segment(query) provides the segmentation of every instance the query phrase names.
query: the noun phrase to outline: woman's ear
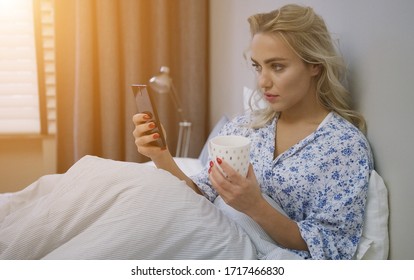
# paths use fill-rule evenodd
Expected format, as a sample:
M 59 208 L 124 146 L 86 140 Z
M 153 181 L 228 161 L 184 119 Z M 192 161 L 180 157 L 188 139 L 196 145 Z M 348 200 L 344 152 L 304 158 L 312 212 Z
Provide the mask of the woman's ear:
M 312 76 L 318 76 L 322 71 L 322 64 L 310 64 L 311 77 Z

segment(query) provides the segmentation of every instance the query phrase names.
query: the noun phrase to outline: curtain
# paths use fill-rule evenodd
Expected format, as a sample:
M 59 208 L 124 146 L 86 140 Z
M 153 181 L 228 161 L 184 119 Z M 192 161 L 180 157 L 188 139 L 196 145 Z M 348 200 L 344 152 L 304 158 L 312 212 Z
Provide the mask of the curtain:
M 55 1 L 56 75 L 57 107 L 57 152 L 58 172 L 65 172 L 75 161 L 88 154 L 116 160 L 142 162 L 148 160 L 137 152 L 132 134 L 134 127 L 131 119 L 136 110 L 131 85 L 135 83 L 148 84 L 148 80 L 159 72 L 161 66 L 169 66 L 174 85 L 192 124 L 192 129 L 189 156 L 196 157 L 200 151 L 206 138 L 208 121 L 208 0 L 74 0 L 72 1 Z M 157 103 L 161 121 L 167 132 L 167 141 L 170 150 L 174 156 L 177 141 L 179 120 L 171 99 L 168 95 L 157 95 Z

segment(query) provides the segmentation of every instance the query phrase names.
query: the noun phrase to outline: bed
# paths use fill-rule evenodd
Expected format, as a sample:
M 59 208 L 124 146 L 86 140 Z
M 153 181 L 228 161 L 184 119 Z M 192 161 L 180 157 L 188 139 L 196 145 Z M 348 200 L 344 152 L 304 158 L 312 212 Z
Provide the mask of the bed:
M 271 239 L 252 219 L 228 206 L 219 198 L 213 204 L 203 197 L 196 194 L 168 172 L 155 168 L 152 163 L 141 164 L 117 161 L 91 156 L 85 156 L 71 167 L 66 173 L 43 176 L 21 191 L 14 193 L 0 194 L 0 259 L 261 259 L 297 259 L 296 255 L 277 246 Z M 354 259 L 386 259 L 388 255 L 388 207 L 387 190 L 381 177 L 373 170 L 370 180 L 364 230 Z M 207 162 L 207 148 L 205 147 L 198 158 L 174 158 L 177 163 L 187 175 L 196 174 Z M 208 138 L 215 136 L 227 120 L 224 116 L 217 124 Z M 277 204 L 266 197 L 273 207 L 278 208 Z
M 140 164 L 115 161 L 92 156 L 85 156 L 71 167 L 65 174 L 57 174 L 44 176 L 20 192 L 0 195 L 0 259 L 258 259 L 293 259 L 294 255 L 276 246 L 263 230 L 248 217 L 227 206 L 223 201 L 218 199 L 214 205 L 185 186 L 184 183 L 165 171 L 157 169 L 149 164 Z M 370 182 L 366 222 L 362 239 L 355 255 L 355 259 L 386 259 L 388 255 L 388 210 L 386 189 L 380 176 L 373 171 Z M 177 162 L 189 175 L 202 166 L 200 159 L 176 158 Z

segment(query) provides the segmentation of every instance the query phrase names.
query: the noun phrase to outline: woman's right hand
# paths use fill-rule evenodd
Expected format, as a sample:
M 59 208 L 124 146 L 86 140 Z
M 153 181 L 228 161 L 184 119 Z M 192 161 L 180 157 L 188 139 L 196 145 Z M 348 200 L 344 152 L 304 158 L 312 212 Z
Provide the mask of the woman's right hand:
M 160 137 L 159 133 L 148 133 L 155 128 L 155 122 L 147 122 L 151 118 L 146 114 L 138 113 L 133 116 L 133 122 L 135 126 L 133 133 L 135 140 L 135 144 L 139 153 L 152 159 L 153 160 L 161 155 L 167 151 L 167 149 L 161 149 L 160 147 L 153 145 L 153 142 Z M 165 136 L 165 131 L 163 131 L 163 132 Z M 159 129 L 163 129 L 162 127 Z
M 168 147 L 164 149 L 154 145 L 153 141 L 154 141 L 159 137 L 158 133 L 150 133 L 155 127 L 155 123 L 150 121 L 149 115 L 144 114 L 140 113 L 133 116 L 133 122 L 135 126 L 133 133 L 138 152 L 148 157 L 153 161 L 157 168 L 165 170 L 169 172 L 181 180 L 185 181 L 188 186 L 193 189 L 196 193 L 201 194 L 201 192 L 191 179 L 181 170 L 170 153 Z M 163 129 L 164 136 L 166 135 L 165 131 L 161 125 L 161 129 Z

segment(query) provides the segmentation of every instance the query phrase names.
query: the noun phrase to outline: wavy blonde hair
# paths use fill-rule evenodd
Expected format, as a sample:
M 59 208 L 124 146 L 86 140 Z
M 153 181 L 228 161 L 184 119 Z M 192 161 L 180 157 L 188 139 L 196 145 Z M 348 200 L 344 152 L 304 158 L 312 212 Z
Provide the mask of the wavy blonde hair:
M 337 113 L 360 129 L 364 133 L 366 133 L 366 124 L 364 119 L 361 114 L 352 109 L 350 94 L 344 86 L 346 70 L 342 57 L 335 47 L 329 32 L 323 19 L 318 15 L 309 7 L 305 7 L 294 4 L 289 4 L 271 12 L 256 14 L 248 18 L 252 38 L 256 33 L 279 34 L 300 58 L 307 63 L 321 65 L 321 72 L 317 79 L 317 94 L 319 102 L 328 110 L 337 112 Z M 258 127 L 262 126 L 273 118 L 277 113 L 272 110 L 270 107 L 264 109 L 255 111 L 254 113 L 256 117 L 252 127 Z

